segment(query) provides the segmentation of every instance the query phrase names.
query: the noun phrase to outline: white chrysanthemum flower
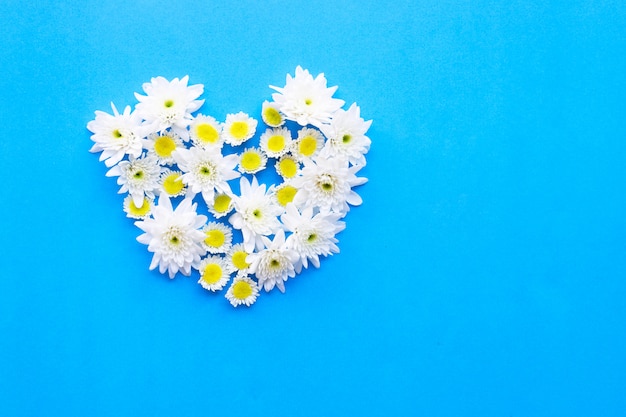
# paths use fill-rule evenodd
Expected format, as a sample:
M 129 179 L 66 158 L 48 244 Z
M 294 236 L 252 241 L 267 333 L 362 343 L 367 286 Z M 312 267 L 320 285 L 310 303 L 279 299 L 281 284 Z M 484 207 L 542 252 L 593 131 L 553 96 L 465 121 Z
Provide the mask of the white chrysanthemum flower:
M 90 151 L 91 153 L 102 152 L 98 160 L 103 161 L 107 167 L 111 167 L 123 159 L 126 154 L 130 157 L 137 158 L 141 155 L 143 146 L 141 141 L 149 132 L 149 128 L 143 126 L 141 117 L 135 112 L 131 112 L 131 107 L 127 105 L 121 115 L 112 102 L 111 104 L 113 115 L 100 111 L 95 112 L 95 120 L 90 121 L 87 125 L 87 129 L 93 133 L 91 140 L 95 142 Z
M 198 283 L 204 288 L 213 292 L 222 290 L 230 278 L 230 273 L 229 273 L 226 261 L 220 256 L 208 256 L 200 262 L 198 269 L 200 276 Z
M 242 243 L 239 243 L 232 246 L 226 255 L 226 259 L 229 271 L 230 273 L 237 272 L 247 272 L 250 265 L 246 260 L 251 251 L 246 251 Z
M 289 73 L 286 77 L 286 85 L 282 88 L 271 86 L 269 87 L 279 92 L 272 94 L 273 100 L 278 104 L 280 112 L 284 114 L 287 120 L 293 120 L 303 126 L 310 124 L 318 127 L 324 123 L 328 123 L 332 114 L 344 105 L 344 100 L 331 98 L 338 87 L 327 87 L 327 81 L 322 72 L 314 79 L 308 70 L 303 70 L 299 65 L 295 72 L 293 79 Z
M 360 109 L 354 102 L 346 112 L 342 108 L 333 114 L 330 124 L 321 126 L 321 130 L 328 139 L 325 147 L 322 151 L 322 156 L 329 157 L 336 155 L 345 156 L 352 165 L 365 165 L 366 163 L 364 155 L 369 151 L 371 140 L 365 135 L 373 120 L 366 121 L 360 117 Z
M 252 251 L 255 247 L 259 248 L 263 247 L 262 236 L 274 234 L 281 227 L 277 217 L 283 210 L 270 195 L 266 194 L 266 184 L 259 185 L 257 180 L 254 176 L 251 184 L 244 176 L 240 181 L 240 186 L 241 196 L 234 196 L 233 198 L 236 212 L 229 217 L 229 221 L 235 229 L 241 229 L 243 236 L 245 250 Z
M 178 149 L 185 148 L 178 134 L 172 131 L 166 131 L 168 132 L 157 133 L 153 133 L 149 135 L 147 140 L 144 141 L 144 147 L 148 150 L 148 154 L 155 156 L 159 165 L 171 165 L 174 163 L 173 152 Z
M 132 158 L 128 161 L 123 161 L 109 170 L 105 176 L 118 176 L 117 184 L 122 186 L 118 192 L 119 193 L 129 192 L 136 206 L 139 207 L 143 205 L 144 195 L 154 200 L 155 194 L 159 189 L 159 181 L 162 167 L 157 164 L 156 157 L 148 155 L 137 159 Z
M 152 78 L 150 83 L 144 83 L 142 87 L 146 95 L 134 94 L 139 102 L 136 106 L 136 111 L 157 133 L 170 128 L 181 136 L 183 140 L 188 141 L 188 134 L 187 127 L 192 119 L 192 113 L 201 107 L 205 100 L 196 100 L 203 92 L 204 87 L 200 84 L 188 86 L 188 75 L 181 79 L 175 78 L 170 82 L 163 77 Z
M 234 207 L 234 203 L 231 196 L 229 194 L 221 193 L 217 193 L 214 198 L 213 203 L 208 205 L 208 209 L 211 214 L 217 219 L 225 216 L 231 212 Z
M 286 230 L 293 233 L 286 240 L 287 247 L 293 249 L 298 253 L 300 257 L 299 261 L 295 264 L 295 272 L 300 273 L 302 266 L 307 269 L 309 259 L 316 268 L 320 267 L 319 255 L 327 256 L 333 253 L 339 253 L 339 249 L 336 244 L 338 241 L 335 237 L 336 234 L 345 229 L 345 223 L 339 220 L 342 215 L 335 213 L 318 213 L 313 216 L 313 207 L 305 207 L 300 213 L 294 204 L 288 204 L 286 208 L 286 212 L 281 216 L 281 220 Z
M 264 152 L 259 149 L 252 147 L 244 150 L 239 157 L 238 170 L 243 173 L 254 174 L 266 168 L 267 161 L 267 157 Z
M 299 161 L 303 161 L 306 159 L 314 158 L 324 146 L 324 138 L 321 132 L 313 128 L 304 128 L 300 130 L 299 129 L 297 138 L 294 142 L 292 148 L 292 153 Z
M 297 252 L 287 246 L 285 240 L 285 234 L 282 228 L 275 235 L 271 242 L 265 235 L 262 238 L 265 248 L 256 253 L 250 254 L 246 260 L 250 265 L 249 270 L 256 275 L 260 286 L 269 291 L 277 286 L 281 292 L 285 293 L 284 282 L 290 277 L 295 277 L 295 269 L 294 264 L 298 263 L 300 258 Z
M 258 299 L 259 291 L 257 284 L 250 278 L 246 275 L 237 275 L 234 279 L 225 296 L 234 308 L 235 307 L 244 304 L 249 307 L 251 305 Z
M 281 157 L 275 164 L 276 171 L 283 179 L 287 180 L 295 178 L 300 172 L 300 164 L 297 158 L 289 154 L 286 154 Z
M 189 131 L 190 137 L 194 145 L 204 148 L 214 147 L 221 148 L 223 144 L 223 139 L 221 133 L 222 127 L 220 123 L 213 117 L 200 114 L 194 118 L 189 127 Z
M 240 112 L 236 114 L 228 114 L 224 123 L 222 130 L 222 135 L 226 143 L 232 146 L 237 146 L 242 144 L 246 141 L 254 136 L 258 122 L 243 112 Z
M 271 188 L 271 195 L 275 198 L 276 202 L 282 207 L 286 207 L 290 203 L 292 202 L 298 190 L 297 188 L 293 186 L 290 182 L 285 182 L 279 185 Z
M 260 136 L 260 147 L 270 158 L 279 158 L 291 149 L 292 143 L 292 139 L 290 131 L 286 128 L 276 128 L 272 129 L 268 129 Z
M 270 102 L 266 100 L 262 106 L 262 119 L 267 126 L 274 127 L 278 127 L 282 126 L 285 122 L 284 116 L 280 113 L 278 104 Z
M 203 244 L 207 251 L 212 254 L 225 253 L 229 250 L 232 244 L 232 229 L 224 224 L 216 222 L 209 222 L 202 230 L 205 234 L 205 239 L 203 240 Z
M 153 210 L 152 217 L 144 220 L 135 222 L 136 226 L 145 232 L 137 238 L 138 242 L 148 245 L 148 251 L 155 253 L 149 269 L 153 271 L 158 265 L 160 274 L 168 271 L 170 278 L 174 278 L 175 274 L 180 271 L 183 275 L 190 276 L 192 266 L 197 269 L 201 258 L 206 252 L 201 243 L 205 235 L 199 228 L 207 221 L 206 216 L 197 214 L 196 205 L 191 199 L 185 198 L 174 211 L 168 196 L 160 196 L 158 204 Z
M 154 205 L 153 200 L 146 197 L 144 197 L 142 205 L 138 207 L 134 202 L 131 196 L 127 195 L 124 199 L 123 204 L 123 209 L 129 218 L 138 219 L 143 219 L 149 216 L 152 210 Z
M 299 208 L 306 207 L 319 207 L 320 211 L 332 211 L 346 215 L 349 210 L 348 204 L 355 206 L 362 204 L 362 198 L 351 188 L 366 183 L 368 178 L 356 177 L 355 173 L 360 170 L 361 166 L 348 167 L 348 161 L 341 157 L 334 157 L 329 159 L 319 158 L 312 160 L 306 160 L 300 176 L 292 180 L 292 184 L 299 189 L 293 201 Z
M 224 157 L 218 149 L 204 149 L 197 147 L 193 147 L 189 149 L 182 149 L 175 151 L 173 155 L 178 166 L 184 173 L 181 180 L 187 185 L 193 194 L 201 193 L 207 205 L 212 204 L 216 189 L 220 193 L 231 194 L 231 189 L 227 181 L 240 177 L 240 173 L 234 170 L 238 159 L 237 155 L 229 155 Z
M 162 171 L 159 181 L 160 187 L 160 192 L 164 193 L 170 197 L 175 197 L 183 195 L 187 192 L 187 188 L 182 179 L 182 175 L 183 175 L 181 171 L 168 169 L 167 168 Z

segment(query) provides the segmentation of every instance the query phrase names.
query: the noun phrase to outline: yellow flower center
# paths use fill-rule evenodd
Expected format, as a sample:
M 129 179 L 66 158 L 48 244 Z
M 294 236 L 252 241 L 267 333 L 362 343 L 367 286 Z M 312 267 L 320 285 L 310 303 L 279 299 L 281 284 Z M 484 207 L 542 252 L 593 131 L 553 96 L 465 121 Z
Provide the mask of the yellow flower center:
M 248 255 L 248 253 L 242 250 L 233 253 L 232 258 L 232 262 L 235 267 L 240 270 L 243 270 L 249 267 L 249 265 L 246 261 L 246 259 Z
M 145 196 L 141 207 L 137 207 L 132 199 L 130 201 L 129 207 L 129 211 L 132 215 L 139 216 L 145 216 L 149 213 L 150 209 L 150 205 L 149 201 Z
M 213 207 L 216 212 L 221 212 L 219 213 L 226 212 L 228 209 L 232 198 L 225 194 L 220 194 L 215 197 Z
M 171 108 L 174 104 L 174 101 L 172 100 L 167 100 L 164 102 L 164 106 L 167 108 Z
M 296 188 L 290 185 L 286 185 L 278 190 L 276 193 L 276 198 L 280 205 L 284 207 L 289 203 L 292 202 L 297 192 Z
M 246 281 L 239 281 L 232 285 L 232 293 L 235 298 L 240 300 L 244 300 L 252 294 L 253 290 L 250 284 Z
M 280 135 L 273 135 L 268 139 L 267 146 L 270 151 L 275 152 L 280 152 L 284 149 L 285 145 L 285 140 L 284 136 Z
M 176 149 L 176 144 L 173 138 L 166 136 L 160 136 L 155 140 L 154 147 L 155 153 L 160 157 L 169 158 L 174 150 Z
M 122 137 L 123 136 L 119 129 L 115 129 L 113 132 L 113 136 L 118 139 Z
M 248 136 L 249 130 L 249 124 L 243 121 L 237 121 L 232 123 L 229 130 L 232 137 L 233 137 L 238 140 L 242 140 L 246 138 Z
M 242 154 L 240 164 L 243 169 L 247 171 L 253 171 L 257 170 L 261 166 L 262 160 L 260 155 L 255 151 L 247 151 Z
M 225 235 L 223 231 L 215 229 L 205 231 L 206 238 L 204 239 L 204 243 L 208 246 L 212 247 L 217 248 L 223 245 L 225 241 Z
M 307 157 L 312 156 L 315 152 L 317 148 L 318 143 L 315 137 L 311 136 L 305 136 L 299 141 L 298 148 L 299 152 L 303 155 Z
M 266 123 L 267 124 L 272 127 L 276 127 L 280 125 L 282 123 L 283 119 L 279 111 L 272 107 L 268 107 L 264 110 L 263 114 L 263 118 Z
M 217 264 L 207 264 L 202 274 L 202 280 L 208 284 L 212 285 L 217 283 L 222 278 L 223 272 L 221 267 Z
M 172 195 L 178 195 L 182 191 L 184 187 L 184 183 L 180 179 L 182 174 L 176 173 L 171 173 L 164 178 L 163 184 L 163 188 L 167 194 Z
M 286 158 L 281 160 L 278 164 L 279 173 L 286 178 L 292 178 L 296 175 L 298 167 L 297 162 L 292 159 Z
M 342 142 L 345 144 L 347 144 L 351 142 L 352 138 L 352 136 L 348 134 L 344 134 L 342 137 Z
M 219 138 L 219 133 L 215 127 L 210 124 L 206 123 L 201 123 L 196 126 L 195 129 L 196 136 L 201 142 L 206 143 L 213 144 L 217 142 Z

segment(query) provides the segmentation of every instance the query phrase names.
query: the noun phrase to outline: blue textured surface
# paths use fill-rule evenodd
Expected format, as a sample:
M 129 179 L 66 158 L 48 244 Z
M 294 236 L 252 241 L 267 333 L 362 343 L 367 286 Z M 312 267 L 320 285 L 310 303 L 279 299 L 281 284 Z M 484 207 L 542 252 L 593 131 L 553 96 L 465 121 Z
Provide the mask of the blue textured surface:
M 626 408 L 626 123 L 626 7 L 622 1 L 529 1 L 245 2 L 230 4 L 94 1 L 38 5 L 10 0 L 0 3 L 0 127 L 0 176 L 2 180 L 2 277 L 0 281 L 0 416 L 243 415 L 341 416 L 351 415 L 502 416 L 620 416 Z M 361 106 L 363 117 L 375 120 L 369 133 L 373 143 L 364 173 L 371 181 L 358 190 L 366 203 L 350 212 L 347 229 L 339 236 L 342 252 L 287 284 L 287 294 L 265 293 L 251 309 L 232 309 L 220 296 L 211 296 L 191 279 L 170 280 L 147 270 L 151 255 L 134 238 L 140 233 L 123 214 L 115 180 L 104 177 L 105 168 L 88 150 L 91 145 L 86 125 L 95 110 L 135 103 L 132 93 L 153 76 L 178 77 L 189 74 L 192 83 L 205 83 L 205 110 L 219 119 L 241 110 L 258 116 L 259 106 L 299 63 L 315 74 L 324 71 L 331 85 L 339 85 L 338 97 Z

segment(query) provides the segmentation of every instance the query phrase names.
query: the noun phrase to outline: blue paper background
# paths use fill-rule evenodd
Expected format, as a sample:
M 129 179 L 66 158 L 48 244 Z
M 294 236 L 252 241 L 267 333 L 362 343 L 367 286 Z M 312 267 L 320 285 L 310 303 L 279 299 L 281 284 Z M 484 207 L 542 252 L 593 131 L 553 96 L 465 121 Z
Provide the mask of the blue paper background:
M 2 179 L 0 313 L 0 416 L 243 415 L 343 416 L 350 415 L 619 416 L 626 410 L 626 237 L 626 111 L 626 5 L 620 1 L 453 1 L 237 2 L 97 1 L 32 3 L 8 0 L 0 2 L 0 175 Z M 205 111 L 220 119 L 239 110 L 258 116 L 260 103 L 300 64 L 315 74 L 324 71 L 331 85 L 339 85 L 337 97 L 360 104 L 364 118 L 374 120 L 370 133 L 373 144 L 364 173 L 371 181 L 357 190 L 366 202 L 349 213 L 347 230 L 339 235 L 342 253 L 287 283 L 287 294 L 265 293 L 251 309 L 236 309 L 183 276 L 171 281 L 147 269 L 151 255 L 134 238 L 140 233 L 123 214 L 116 184 L 93 154 L 86 125 L 95 110 L 136 103 L 132 94 L 153 76 L 180 77 L 189 74 L 192 83 L 205 83 Z

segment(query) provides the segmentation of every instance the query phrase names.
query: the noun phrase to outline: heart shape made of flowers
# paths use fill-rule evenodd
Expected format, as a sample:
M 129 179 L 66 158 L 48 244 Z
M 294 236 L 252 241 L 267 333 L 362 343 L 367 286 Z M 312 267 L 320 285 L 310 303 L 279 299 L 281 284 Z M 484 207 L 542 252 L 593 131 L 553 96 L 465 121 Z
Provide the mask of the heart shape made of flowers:
M 235 275 L 225 295 L 233 306 L 250 305 L 256 301 L 261 289 L 285 291 L 284 283 L 310 265 L 320 268 L 320 258 L 339 252 L 336 235 L 345 228 L 344 219 L 351 207 L 363 202 L 353 188 L 367 182 L 366 178 L 356 176 L 364 165 L 371 141 L 366 135 L 371 123 L 360 117 L 360 108 L 354 103 L 345 111 L 344 101 L 333 97 L 337 87 L 328 87 L 324 73 L 314 77 L 306 70 L 298 66 L 293 77 L 287 73 L 285 87 L 273 87 L 272 101 L 264 101 L 261 108 L 262 125 L 244 112 L 228 114 L 223 122 L 198 112 L 205 102 L 199 98 L 204 92 L 203 84 L 188 85 L 188 76 L 170 81 L 158 76 L 142 86 L 144 94 L 134 93 L 138 102 L 133 109 L 127 105 L 121 114 L 112 102 L 112 114 L 96 110 L 94 119 L 87 124 L 93 143 L 90 152 L 100 152 L 100 159 L 109 169 L 105 175 L 117 178 L 120 194 L 126 194 L 123 203 L 124 212 L 143 233 L 136 238 L 153 253 L 150 270 L 157 269 L 173 278 L 179 273 L 188 276 L 197 271 L 200 285 L 208 291 L 222 291 Z M 269 186 L 258 181 L 263 175 L 274 180 Z M 268 172 L 268 165 L 272 165 L 276 173 Z

